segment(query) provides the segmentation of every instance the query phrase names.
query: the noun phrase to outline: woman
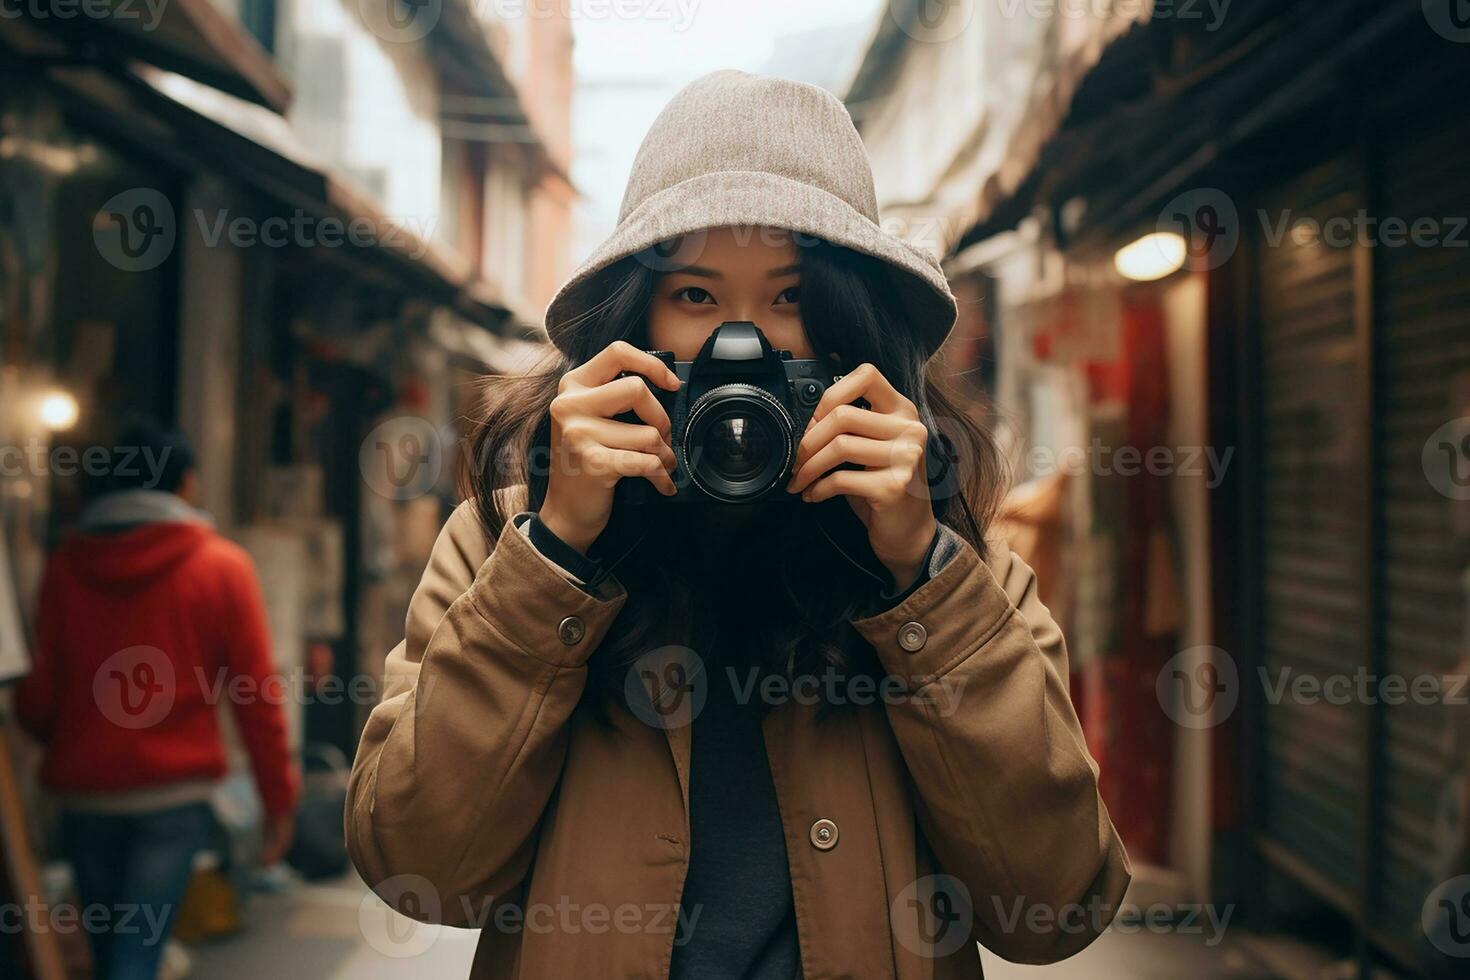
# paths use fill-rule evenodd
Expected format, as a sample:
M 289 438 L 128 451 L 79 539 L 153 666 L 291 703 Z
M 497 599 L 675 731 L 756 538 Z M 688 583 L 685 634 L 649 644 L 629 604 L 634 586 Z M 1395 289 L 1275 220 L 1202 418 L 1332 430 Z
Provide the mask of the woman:
M 950 402 L 925 366 L 955 322 L 955 302 L 935 261 L 877 228 L 871 169 L 844 106 L 815 86 L 722 70 L 691 83 L 658 117 L 637 156 L 617 229 L 552 300 L 546 327 L 563 358 L 533 376 L 503 381 L 475 437 L 467 500 L 448 521 L 409 609 L 405 639 L 389 657 L 384 699 L 368 721 L 351 779 L 346 830 L 361 874 L 391 906 L 419 920 L 482 928 L 473 976 L 491 978 L 972 978 L 980 974 L 975 940 L 1015 962 L 1050 963 L 1082 949 L 1109 923 L 1131 876 L 1128 860 L 1097 792 L 1096 772 L 1067 693 L 1066 649 L 1026 566 L 984 533 L 1002 484 L 992 443 Z M 774 348 L 827 363 L 839 378 L 818 401 L 784 487 L 756 504 L 668 503 L 677 471 L 671 420 L 653 390 L 676 391 L 682 382 L 649 349 L 692 360 L 719 325 L 751 320 Z M 614 493 L 625 481 L 658 491 L 639 506 Z

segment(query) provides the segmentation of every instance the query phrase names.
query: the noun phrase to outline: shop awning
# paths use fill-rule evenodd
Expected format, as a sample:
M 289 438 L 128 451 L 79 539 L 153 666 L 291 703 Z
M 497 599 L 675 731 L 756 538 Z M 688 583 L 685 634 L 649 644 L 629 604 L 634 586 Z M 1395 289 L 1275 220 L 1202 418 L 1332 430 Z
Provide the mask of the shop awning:
M 1058 60 L 1048 84 L 1038 86 L 1022 122 L 1011 134 L 1000 166 L 987 176 L 975 195 L 954 219 L 953 227 L 973 230 L 987 225 L 1018 192 L 1040 162 L 1044 150 L 1066 121 L 1083 82 L 1104 60 L 1106 54 L 1123 38 L 1148 23 L 1153 4 L 1141 2 L 1122 5 L 1105 17 L 1076 21 L 1062 35 Z
M 291 206 L 320 217 L 334 217 L 348 225 L 357 220 L 378 231 L 371 249 L 407 276 L 424 282 L 447 302 L 479 322 L 504 322 L 508 317 L 523 319 L 526 314 L 511 309 L 498 285 L 485 279 L 457 252 L 393 221 L 367 193 L 335 171 L 305 144 L 284 117 L 184 77 L 147 66 L 133 66 L 133 75 L 158 99 L 154 109 L 182 129 L 194 129 L 200 137 L 191 144 L 209 166 L 232 175 Z
M 973 216 L 953 253 L 961 253 L 1011 228 L 1040 205 L 1055 209 L 1071 198 L 1085 201 L 1087 234 L 1120 235 L 1156 221 L 1162 203 L 1216 167 L 1231 149 L 1257 139 L 1294 115 L 1331 99 L 1342 78 L 1359 70 L 1364 51 L 1384 37 L 1423 29 L 1421 11 L 1405 5 L 1333 8 L 1318 35 L 1301 33 L 1297 8 L 1257 2 L 1230 14 L 1230 22 L 1216 31 L 1162 16 L 1139 17 L 1126 24 L 1105 22 L 1066 55 L 1044 97 L 1033 101 L 1025 124 L 1017 128 L 1005 158 L 975 196 Z
M 959 186 L 932 188 L 933 197 L 907 205 L 931 215 L 936 207 L 943 210 L 942 228 L 958 230 L 966 242 L 973 240 L 969 233 L 1008 212 L 1028 178 L 1034 173 L 1047 145 L 1062 128 L 1086 79 L 1110 56 L 1116 58 L 1120 41 L 1151 21 L 1153 0 L 1119 0 L 1104 12 L 1090 16 L 1057 14 L 1051 62 L 1037 77 L 1028 107 L 1009 130 L 999 130 L 989 118 L 979 121 L 976 134 L 949 168 Z M 904 51 L 923 32 L 899 23 L 900 17 L 919 17 L 920 4 L 892 4 L 881 14 L 864 56 L 846 88 L 844 100 L 861 123 L 866 101 L 883 102 L 894 70 L 904 57 Z M 1003 147 L 1002 152 L 983 156 L 1001 161 L 987 173 L 975 174 L 973 167 L 983 147 Z
M 286 111 L 292 96 L 290 84 L 255 38 L 211 0 L 88 0 L 86 12 L 74 8 L 70 17 L 48 5 L 14 4 L 15 13 L 33 27 L 76 45 L 92 45 L 97 56 L 121 63 L 133 59 L 164 68 L 279 112 Z
M 507 375 L 522 375 L 540 366 L 549 349 L 546 344 L 502 336 L 458 317 L 446 315 L 432 319 L 428 331 L 429 338 L 450 354 L 476 369 Z
M 538 168 L 549 170 L 570 186 L 570 160 L 557 159 L 531 121 L 514 82 L 509 78 L 489 36 L 485 20 L 476 12 L 473 0 L 443 0 L 438 28 L 426 40 L 437 47 L 440 69 L 453 78 L 461 92 L 444 98 L 441 107 L 444 116 L 441 122 L 445 137 L 496 143 L 516 143 L 528 154 Z

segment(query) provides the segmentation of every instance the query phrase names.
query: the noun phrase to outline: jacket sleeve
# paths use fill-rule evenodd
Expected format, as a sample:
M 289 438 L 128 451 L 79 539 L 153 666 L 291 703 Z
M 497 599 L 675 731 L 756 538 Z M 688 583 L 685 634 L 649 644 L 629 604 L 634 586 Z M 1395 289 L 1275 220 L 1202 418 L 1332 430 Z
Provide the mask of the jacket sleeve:
M 1111 922 L 1131 878 L 1131 865 L 1098 791 L 1098 767 L 1087 750 L 1079 721 L 1069 698 L 1067 652 L 1061 631 L 1037 596 L 1034 572 L 1001 541 L 991 542 L 988 562 L 954 530 L 941 525 L 943 539 L 930 563 L 930 578 L 896 607 L 852 623 L 876 651 L 887 674 L 904 681 L 909 696 L 890 700 L 887 714 L 913 781 L 919 822 L 943 872 L 963 882 L 972 899 L 976 937 L 998 956 L 1019 963 L 1052 963 L 1082 950 Z
M 404 640 L 391 652 L 386 662 L 383 697 L 368 719 L 349 780 L 346 823 L 348 849 L 363 878 L 389 905 L 418 920 L 453 925 L 478 924 L 493 901 L 517 890 L 528 870 L 541 817 L 559 778 L 565 756 L 568 721 L 585 687 L 587 657 L 597 647 L 627 598 L 622 585 L 609 575 L 598 594 L 586 592 L 537 551 L 514 521 L 508 521 L 489 553 L 472 502 L 461 504 L 441 531 L 408 611 Z
M 247 679 L 254 696 L 230 699 L 240 736 L 249 757 L 254 780 L 267 816 L 276 817 L 291 813 L 299 802 L 300 774 L 290 749 L 285 704 L 284 679 L 275 671 L 269 625 L 258 576 L 247 552 L 230 544 L 222 568 L 226 574 L 223 615 L 215 625 L 222 638 L 225 665 L 231 679 Z

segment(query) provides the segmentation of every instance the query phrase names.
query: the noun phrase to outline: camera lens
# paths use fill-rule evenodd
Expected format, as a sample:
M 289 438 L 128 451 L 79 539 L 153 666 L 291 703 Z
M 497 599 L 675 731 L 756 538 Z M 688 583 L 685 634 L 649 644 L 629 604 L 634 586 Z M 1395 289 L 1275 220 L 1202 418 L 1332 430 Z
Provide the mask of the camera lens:
M 747 502 L 763 495 L 782 479 L 794 451 L 794 424 L 788 412 L 769 392 L 748 384 L 735 383 L 718 386 L 697 399 L 691 407 L 685 432 L 684 453 L 692 480 L 709 496 L 724 502 Z
M 748 480 L 758 474 L 768 463 L 772 449 L 770 435 L 762 425 L 761 420 L 745 414 L 732 413 L 713 422 L 708 429 L 704 444 L 707 463 L 729 481 Z

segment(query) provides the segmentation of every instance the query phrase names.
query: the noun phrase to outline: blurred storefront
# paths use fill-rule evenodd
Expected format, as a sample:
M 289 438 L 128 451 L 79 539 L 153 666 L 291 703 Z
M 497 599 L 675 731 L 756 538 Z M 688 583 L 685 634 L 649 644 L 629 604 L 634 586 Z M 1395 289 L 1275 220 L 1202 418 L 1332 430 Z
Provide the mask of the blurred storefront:
M 1170 871 L 1193 898 L 1236 902 L 1257 927 L 1293 923 L 1369 968 L 1444 969 L 1447 938 L 1432 936 L 1436 888 L 1467 872 L 1464 732 L 1452 694 L 1465 672 L 1470 529 L 1463 492 L 1470 396 L 1470 180 L 1458 164 L 1470 131 L 1450 93 L 1467 82 L 1466 30 L 1436 4 L 1236 2 L 1225 7 L 1107 3 L 1010 18 L 976 8 L 970 34 L 933 22 L 880 29 L 848 96 L 882 172 L 879 202 L 944 259 L 962 301 L 961 331 L 946 353 L 953 371 L 975 372 L 992 355 L 996 419 L 1016 440 L 1015 528 L 1044 573 L 1040 587 L 1069 630 L 1077 698 L 1111 810 L 1135 857 Z M 955 149 L 919 174 L 902 164 L 904 132 L 933 130 L 943 120 Z M 1367 693 L 1344 697 L 1286 695 L 1304 682 L 1309 690 L 1363 677 Z M 1378 682 L 1437 685 L 1442 697 L 1394 698 Z
M 523 369 L 541 348 L 529 313 L 543 288 L 525 267 L 527 247 L 547 253 L 536 275 L 565 266 L 568 140 L 553 127 L 543 139 L 500 62 L 508 43 L 467 4 L 446 4 L 441 26 L 422 44 L 384 40 L 373 26 L 295 4 L 245 4 L 237 19 L 223 4 L 169 3 L 148 32 L 122 17 L 46 18 L 23 13 L 0 24 L 0 463 L 0 657 L 7 679 L 25 671 L 27 627 L 46 554 L 80 507 L 87 484 L 82 449 L 109 444 L 119 420 L 140 413 L 183 428 L 197 447 L 203 501 L 222 530 L 252 551 L 265 590 L 279 668 L 301 694 L 288 703 L 295 745 L 329 746 L 350 755 L 434 537 L 452 504 L 460 425 L 475 409 L 478 377 Z M 401 88 L 415 114 L 397 134 L 346 106 L 330 139 L 309 123 L 330 114 L 333 66 L 369 74 L 378 88 Z M 570 72 L 567 24 L 536 26 L 554 37 L 520 68 L 534 82 L 547 72 Z M 21 753 L 21 787 L 34 831 L 45 831 Z M 555 108 L 543 92 L 537 112 L 558 126 Z M 24 859 L 7 833 L 5 864 Z M 535 242 L 525 216 L 543 215 Z M 399 183 L 417 181 L 416 197 L 399 194 Z M 376 169 L 362 164 L 386 144 Z M 339 58 L 321 60 L 334 37 Z
M 1152 683 L 1162 666 L 1192 635 L 1207 634 L 1208 579 L 1198 580 L 1200 539 L 1207 535 L 1200 497 L 1158 475 L 1136 480 L 1114 455 L 1123 445 L 1203 445 L 1190 399 L 1174 396 L 1170 383 L 1198 352 L 1203 332 L 1203 287 L 1188 281 L 1131 289 L 1111 274 L 1111 251 L 1099 262 L 1063 256 L 1032 221 L 1025 231 L 958 252 L 955 245 L 981 212 L 1023 180 L 1063 118 L 1067 101 L 1118 37 L 1129 35 L 1146 10 L 1131 4 L 1129 16 L 1009 16 L 1002 7 L 954 8 L 944 18 L 920 19 L 917 6 L 897 4 L 895 16 L 884 18 L 845 96 L 873 157 L 884 221 L 944 259 L 962 311 L 955 333 L 942 355 L 945 373 L 970 385 L 977 413 L 986 414 L 1009 453 L 1017 485 L 1002 513 L 1013 545 L 1037 570 L 1040 593 L 1068 630 L 1073 696 L 1103 774 L 1103 791 L 1115 820 L 1139 863 L 1182 869 L 1196 858 L 1174 840 L 1174 726 L 1158 709 Z M 941 133 L 940 153 L 916 133 Z M 1015 94 L 1033 90 L 1031 103 Z

